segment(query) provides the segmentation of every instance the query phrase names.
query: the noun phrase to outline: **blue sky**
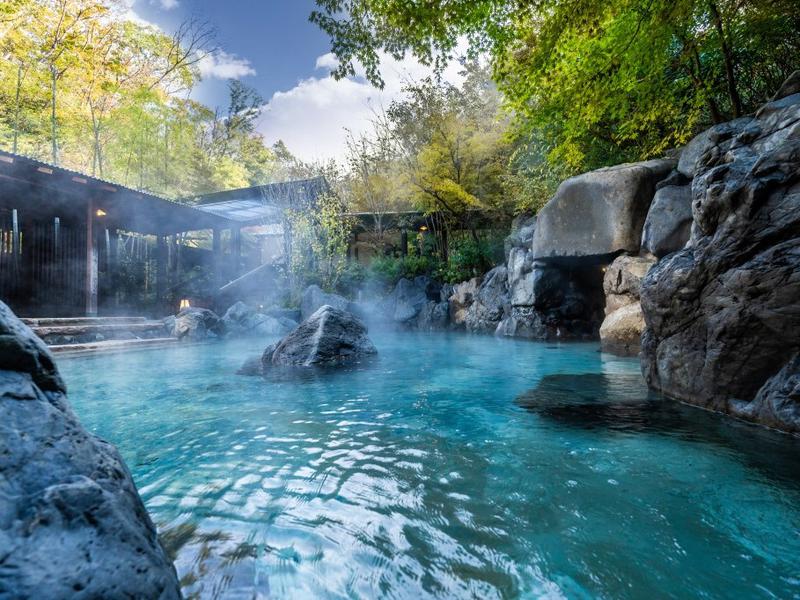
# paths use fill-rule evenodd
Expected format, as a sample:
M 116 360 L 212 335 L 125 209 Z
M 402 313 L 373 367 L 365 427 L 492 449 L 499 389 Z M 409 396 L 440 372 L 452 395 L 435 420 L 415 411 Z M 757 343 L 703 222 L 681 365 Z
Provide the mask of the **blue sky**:
M 337 82 L 328 76 L 336 60 L 329 52 L 329 39 L 307 19 L 315 4 L 312 0 L 125 0 L 135 18 L 142 19 L 168 32 L 185 19 L 192 17 L 207 21 L 215 28 L 218 51 L 199 65 L 204 80 L 192 94 L 195 98 L 212 106 L 226 104 L 227 78 L 236 78 L 256 88 L 266 101 L 258 128 L 270 144 L 281 138 L 296 155 L 306 160 L 342 159 L 347 132 L 359 133 L 368 130 L 372 114 L 402 95 L 403 83 L 429 75 L 429 70 L 412 59 L 397 61 L 385 56 L 381 70 L 387 86 L 382 90 L 374 89 L 361 75 Z M 446 79 L 456 82 L 460 80 L 457 66 L 453 65 L 445 74 Z

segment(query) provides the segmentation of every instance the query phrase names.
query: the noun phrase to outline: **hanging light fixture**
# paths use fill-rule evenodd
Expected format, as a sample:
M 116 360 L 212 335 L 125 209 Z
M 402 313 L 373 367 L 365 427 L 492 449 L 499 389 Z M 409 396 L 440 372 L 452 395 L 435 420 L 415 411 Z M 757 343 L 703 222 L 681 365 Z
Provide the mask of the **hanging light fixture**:
M 180 299 L 179 309 L 182 310 L 186 309 L 191 307 L 189 299 L 182 299 L 181 301 Z
M 106 211 L 105 211 L 102 209 L 97 209 L 95 213 L 97 217 L 103 217 L 107 215 Z

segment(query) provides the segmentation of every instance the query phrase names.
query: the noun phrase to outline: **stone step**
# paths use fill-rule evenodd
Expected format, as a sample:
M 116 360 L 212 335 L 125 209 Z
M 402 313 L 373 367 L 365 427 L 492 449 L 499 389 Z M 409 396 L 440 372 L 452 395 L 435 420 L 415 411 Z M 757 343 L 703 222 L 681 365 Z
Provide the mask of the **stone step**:
M 23 318 L 22 321 L 31 327 L 45 327 L 68 326 L 92 325 L 113 324 L 134 324 L 147 322 L 146 317 L 140 317 L 121 316 L 117 317 L 78 317 L 64 318 L 58 317 L 52 318 Z
M 73 336 L 97 334 L 110 334 L 129 333 L 134 336 L 138 333 L 150 332 L 154 331 L 163 330 L 164 326 L 161 321 L 145 321 L 132 323 L 104 323 L 60 325 L 46 326 L 39 325 L 31 327 L 34 332 L 43 339 L 49 336 L 59 335 L 64 336 Z
M 54 345 L 50 346 L 50 350 L 62 357 L 76 356 L 99 353 L 123 352 L 127 351 L 158 348 L 176 345 L 180 340 L 170 337 L 168 338 L 134 339 L 130 340 L 112 340 L 96 342 L 73 344 Z

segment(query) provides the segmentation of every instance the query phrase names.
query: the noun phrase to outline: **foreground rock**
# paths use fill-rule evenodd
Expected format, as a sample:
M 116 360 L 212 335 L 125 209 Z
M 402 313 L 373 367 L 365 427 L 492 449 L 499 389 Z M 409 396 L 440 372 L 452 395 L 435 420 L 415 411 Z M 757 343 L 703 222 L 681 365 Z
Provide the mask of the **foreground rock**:
M 68 405 L 65 388 L 46 346 L 0 301 L 0 509 L 0 598 L 99 598 L 110 599 L 137 598 L 178 599 L 180 595 L 176 573 L 159 542 L 154 527 L 137 492 L 129 472 L 115 448 L 84 430 Z
M 561 259 L 576 263 L 575 259 L 592 258 L 599 262 L 606 262 L 622 251 L 638 255 L 643 225 L 655 192 L 656 184 L 667 176 L 676 164 L 674 160 L 653 160 L 647 162 L 627 164 L 597 170 L 570 178 L 560 185 L 555 195 L 538 214 L 533 241 L 534 259 Z
M 352 363 L 377 353 L 375 346 L 367 335 L 367 329 L 360 319 L 349 313 L 326 305 L 317 310 L 311 317 L 299 325 L 297 329 L 277 343 L 270 346 L 265 350 L 260 360 L 260 367 L 262 372 L 274 366 L 297 366 L 301 367 L 318 366 L 334 366 Z M 256 363 L 248 361 L 239 373 L 254 374 L 259 370 Z
M 285 335 L 296 327 L 297 323 L 285 317 L 278 317 L 262 314 L 240 301 L 231 306 L 221 318 L 227 335 L 232 336 L 256 336 Z
M 305 320 L 309 318 L 321 307 L 327 305 L 343 311 L 349 311 L 351 303 L 345 298 L 336 294 L 326 293 L 318 285 L 310 285 L 304 292 L 302 296 L 300 309 L 301 313 L 301 319 Z
M 209 309 L 191 307 L 180 311 L 176 316 L 165 319 L 165 327 L 170 335 L 179 339 L 199 341 L 211 338 L 222 337 L 225 333 L 225 325 L 218 315 Z
M 712 128 L 690 144 L 691 152 L 681 158 L 683 172 L 693 175 L 693 225 L 689 246 L 663 259 L 650 270 L 642 286 L 642 303 L 647 329 L 643 337 L 642 364 L 647 383 L 669 396 L 718 411 L 731 413 L 789 431 L 799 430 L 794 361 L 800 349 L 800 93 L 767 104 L 755 116 Z

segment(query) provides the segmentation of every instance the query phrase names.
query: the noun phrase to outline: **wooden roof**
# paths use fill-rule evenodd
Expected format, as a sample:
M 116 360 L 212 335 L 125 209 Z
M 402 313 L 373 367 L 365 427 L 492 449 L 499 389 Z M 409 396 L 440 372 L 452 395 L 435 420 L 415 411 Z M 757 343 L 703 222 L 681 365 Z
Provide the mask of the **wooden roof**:
M 229 227 L 233 224 L 229 219 L 202 211 L 192 206 L 183 204 L 31 158 L 0 150 L 0 209 L 18 209 L 25 214 L 43 218 L 52 216 L 85 218 L 88 201 L 93 200 L 94 208 L 104 211 L 103 226 L 110 229 L 119 229 L 146 234 L 165 235 L 188 231 Z

